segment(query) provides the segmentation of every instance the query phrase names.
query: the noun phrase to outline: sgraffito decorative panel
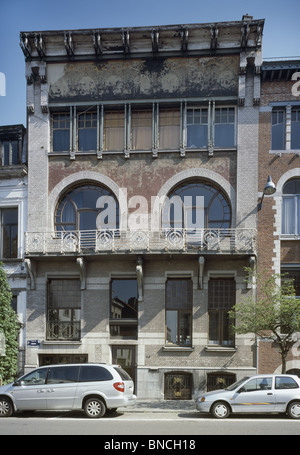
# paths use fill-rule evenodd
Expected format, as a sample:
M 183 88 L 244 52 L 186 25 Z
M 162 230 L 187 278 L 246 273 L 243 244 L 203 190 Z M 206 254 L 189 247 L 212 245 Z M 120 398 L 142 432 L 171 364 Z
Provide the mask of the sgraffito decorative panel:
M 49 102 L 70 102 L 128 100 L 191 97 L 237 96 L 238 88 L 239 56 L 226 56 L 194 58 L 167 58 L 136 60 L 116 60 L 101 62 L 89 62 L 81 63 L 75 62 L 64 64 L 48 64 L 47 77 L 50 86 L 49 93 Z

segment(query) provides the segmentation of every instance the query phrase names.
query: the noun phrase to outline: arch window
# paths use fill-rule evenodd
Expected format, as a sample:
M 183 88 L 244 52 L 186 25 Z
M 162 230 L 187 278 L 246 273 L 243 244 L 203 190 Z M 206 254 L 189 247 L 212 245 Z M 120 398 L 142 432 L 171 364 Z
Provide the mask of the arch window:
M 283 190 L 282 223 L 282 234 L 287 235 L 300 235 L 300 179 L 291 179 L 284 185 Z
M 219 187 L 213 185 L 208 182 L 202 181 L 195 181 L 193 182 L 184 183 L 177 187 L 169 193 L 168 198 L 163 210 L 163 227 L 197 229 L 202 228 L 225 229 L 231 227 L 231 209 L 229 201 Z
M 119 208 L 117 200 L 111 191 L 104 187 L 86 184 L 88 185 L 73 187 L 63 195 L 57 206 L 55 214 L 55 227 L 56 231 L 72 231 L 76 230 L 85 231 L 85 230 L 118 229 L 119 225 Z

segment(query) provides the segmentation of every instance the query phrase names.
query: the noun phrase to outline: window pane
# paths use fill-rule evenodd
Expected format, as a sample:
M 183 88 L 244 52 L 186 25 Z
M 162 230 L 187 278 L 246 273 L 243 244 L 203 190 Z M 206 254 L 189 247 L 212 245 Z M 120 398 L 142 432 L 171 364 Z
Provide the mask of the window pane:
M 8 166 L 10 164 L 9 161 L 9 157 L 10 153 L 9 151 L 10 147 L 10 143 L 8 142 L 3 142 L 3 166 Z
M 214 312 L 209 312 L 209 344 L 219 344 L 220 342 L 220 335 L 219 330 L 220 326 L 219 321 L 220 313 L 216 311 L 212 311 Z
M 300 110 L 294 110 L 296 111 L 292 111 L 291 134 L 291 148 L 294 149 L 300 149 Z
M 230 310 L 235 303 L 235 281 L 230 279 L 212 279 L 209 281 L 208 294 L 208 309 L 226 310 Z
M 77 382 L 78 378 L 79 367 L 73 366 L 63 366 L 65 367 L 60 367 L 50 368 L 50 369 L 47 380 L 47 384 L 55 384 L 64 383 Z
M 138 315 L 138 300 L 137 279 L 113 279 L 111 283 L 111 312 L 110 319 L 137 319 Z
M 167 330 L 166 337 L 166 342 L 170 344 L 177 344 L 178 342 L 178 337 L 177 339 L 178 333 L 178 325 L 177 327 L 178 321 L 178 316 L 177 311 L 166 311 L 166 332 Z
M 132 111 L 131 118 L 131 127 L 132 141 L 131 148 L 134 150 L 151 150 L 152 146 L 152 110 L 145 110 L 141 111 Z
M 80 367 L 80 371 L 79 378 L 79 382 L 88 382 L 101 381 L 112 380 L 113 378 L 112 374 L 105 368 L 98 366 L 88 365 Z
M 215 124 L 214 137 L 215 147 L 222 147 L 227 148 L 235 146 L 235 112 L 234 108 L 215 108 Z
M 179 344 L 182 345 L 191 345 L 192 334 L 191 331 L 192 323 L 191 325 L 192 319 L 191 311 L 188 312 L 184 312 L 180 311 L 179 314 Z
M 2 242 L 2 256 L 5 258 L 16 258 L 18 254 L 18 209 L 14 208 L 9 208 L 7 209 L 2 209 L 2 230 L 1 234 Z
M 124 112 L 115 111 L 117 112 L 104 112 L 104 139 L 105 147 L 104 145 L 105 150 L 116 150 L 114 151 L 124 150 L 124 121 L 125 117 Z
M 48 285 L 48 308 L 58 308 L 65 309 L 76 308 L 81 309 L 81 304 L 80 279 L 50 279 Z M 64 310 L 62 310 L 66 312 L 61 315 L 68 320 L 71 314 Z
M 168 279 L 166 287 L 166 309 L 188 309 L 192 308 L 192 280 L 188 279 L 184 280 L 176 279 Z
M 293 197 L 289 197 L 285 196 L 284 198 L 283 196 L 282 218 L 282 234 L 294 234 L 295 232 L 295 198 Z
M 23 377 L 20 378 L 21 381 L 25 383 L 26 386 L 35 385 L 45 384 L 46 376 L 47 376 L 48 368 L 41 368 L 43 369 L 36 370 Z
M 180 145 L 180 111 L 178 110 L 164 109 L 160 109 L 159 114 L 159 149 L 169 149 L 173 150 L 175 149 L 179 149 Z
M 12 141 L 11 144 L 12 151 L 11 162 L 12 165 L 17 165 L 18 163 L 18 142 L 16 141 Z
M 284 150 L 285 148 L 285 115 L 284 111 L 273 111 L 272 114 L 272 144 L 271 146 L 272 150 Z
M 79 114 L 78 119 L 78 151 L 95 151 L 97 147 L 97 113 L 82 113 L 84 114 Z
M 187 109 L 187 148 L 194 148 L 207 147 L 208 143 L 208 109 Z
M 69 114 L 54 114 L 53 116 L 52 129 L 53 151 L 69 151 L 70 147 L 70 118 Z

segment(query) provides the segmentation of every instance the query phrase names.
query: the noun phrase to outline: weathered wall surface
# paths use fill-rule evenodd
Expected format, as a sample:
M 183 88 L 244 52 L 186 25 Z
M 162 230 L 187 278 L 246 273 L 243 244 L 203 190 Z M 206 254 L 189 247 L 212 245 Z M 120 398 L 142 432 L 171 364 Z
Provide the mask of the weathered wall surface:
M 238 86 L 239 56 L 222 56 L 205 58 L 169 58 L 134 60 L 120 60 L 95 63 L 82 63 L 48 64 L 47 71 L 47 78 L 49 85 L 49 102 L 76 102 L 96 100 L 116 100 L 157 98 L 202 97 L 225 96 L 237 96 Z

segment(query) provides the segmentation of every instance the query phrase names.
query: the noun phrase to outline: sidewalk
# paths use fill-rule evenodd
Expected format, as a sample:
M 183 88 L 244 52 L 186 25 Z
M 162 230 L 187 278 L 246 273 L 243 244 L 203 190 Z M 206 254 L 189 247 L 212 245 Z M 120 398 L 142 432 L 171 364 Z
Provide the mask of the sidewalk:
M 137 400 L 135 405 L 121 408 L 118 408 L 118 411 L 123 412 L 127 412 L 125 413 L 132 412 L 136 413 L 139 412 L 161 413 L 182 412 L 191 412 L 196 411 L 195 404 L 194 400 Z

